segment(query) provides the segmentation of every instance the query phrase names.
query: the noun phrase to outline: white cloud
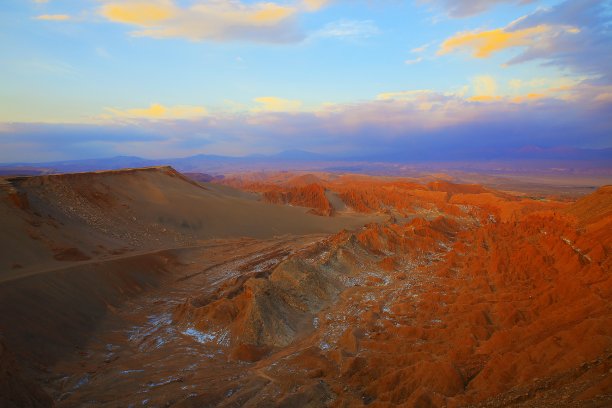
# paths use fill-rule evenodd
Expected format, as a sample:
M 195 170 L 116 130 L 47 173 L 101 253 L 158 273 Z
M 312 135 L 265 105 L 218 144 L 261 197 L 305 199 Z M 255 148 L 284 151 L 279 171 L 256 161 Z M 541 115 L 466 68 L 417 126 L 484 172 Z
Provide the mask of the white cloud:
M 71 16 L 66 14 L 42 14 L 44 15 L 39 15 L 35 17 L 36 20 L 55 21 L 66 21 L 71 19 Z
M 421 57 L 417 57 L 417 58 L 405 60 L 404 63 L 407 65 L 411 65 L 419 63 L 423 61 L 423 58 Z
M 429 43 L 425 44 L 424 44 L 418 47 L 413 48 L 410 52 L 413 53 L 421 53 L 427 50 L 431 44 Z
M 311 37 L 318 38 L 334 38 L 344 40 L 356 41 L 363 40 L 379 35 L 381 32 L 374 22 L 370 20 L 339 20 L 327 24 L 322 28 L 314 33 Z

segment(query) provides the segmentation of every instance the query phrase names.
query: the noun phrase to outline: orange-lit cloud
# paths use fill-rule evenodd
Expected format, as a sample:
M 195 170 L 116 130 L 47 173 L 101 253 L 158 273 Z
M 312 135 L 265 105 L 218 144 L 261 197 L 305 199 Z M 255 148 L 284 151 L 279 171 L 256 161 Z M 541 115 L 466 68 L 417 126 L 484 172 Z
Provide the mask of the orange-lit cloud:
M 35 17 L 36 20 L 53 21 L 65 21 L 70 19 L 71 18 L 69 15 L 63 14 L 43 14 L 45 15 L 40 15 Z
M 236 19 L 244 18 L 254 24 L 273 24 L 285 19 L 295 13 L 295 9 L 270 3 L 263 3 L 258 9 L 244 13 L 243 16 L 236 15 Z
M 497 82 L 492 76 L 488 75 L 483 75 L 472 78 L 472 84 L 474 88 L 474 97 L 487 98 L 491 98 L 497 95 Z
M 549 8 L 540 8 L 528 15 L 519 18 L 504 27 L 492 29 L 458 33 L 445 40 L 439 48 L 437 54 L 442 55 L 458 51 L 467 51 L 477 58 L 486 58 L 504 50 L 515 48 L 521 49 L 503 65 L 507 66 L 537 60 L 543 60 L 549 65 L 553 65 L 579 73 L 608 80 L 612 78 L 610 67 L 610 49 L 609 11 L 604 2 L 591 0 L 567 0 Z
M 303 0 L 304 7 L 309 11 L 316 11 L 322 8 L 331 2 L 331 0 Z
M 537 93 L 529 93 L 529 94 L 521 96 L 517 96 L 511 99 L 512 102 L 517 103 L 522 103 L 527 101 L 531 101 L 541 99 L 546 97 L 546 95 Z
M 382 93 L 377 95 L 376 100 L 381 101 L 395 102 L 409 104 L 419 111 L 425 111 L 434 108 L 447 109 L 451 101 L 455 103 L 476 102 L 485 103 L 489 102 L 520 103 L 530 103 L 543 99 L 562 101 L 573 101 L 590 99 L 594 101 L 607 101 L 607 95 L 611 90 L 601 86 L 597 87 L 589 87 L 582 83 L 585 78 L 558 77 L 544 78 L 535 78 L 528 80 L 514 79 L 507 81 L 501 81 L 490 75 L 480 75 L 472 78 L 470 83 L 453 91 L 443 93 L 435 90 L 410 90 Z M 597 92 L 598 88 L 602 92 Z
M 381 93 L 375 98 L 380 101 L 398 102 L 411 104 L 417 111 L 427 111 L 434 108 L 447 109 L 451 100 L 455 103 L 474 102 L 500 102 L 527 103 L 544 98 L 563 100 L 567 100 L 569 92 L 575 88 L 577 82 L 566 79 L 536 79 L 529 81 L 513 80 L 509 81 L 507 86 L 503 84 L 490 75 L 482 75 L 472 78 L 471 84 L 462 87 L 455 91 L 443 93 L 432 90 L 413 90 Z M 551 86 L 560 84 L 569 84 L 564 88 L 554 88 Z
M 459 50 L 469 50 L 473 52 L 473 56 L 479 58 L 484 58 L 488 57 L 493 53 L 512 47 L 524 46 L 528 46 L 534 43 L 541 35 L 550 31 L 551 27 L 544 25 L 537 26 L 515 31 L 508 31 L 505 29 L 496 29 L 487 31 L 459 33 L 443 42 L 437 53 L 439 55 L 444 55 Z
M 286 99 L 270 96 L 264 97 L 259 97 L 254 99 L 254 101 L 261 105 L 254 110 L 257 111 L 280 112 L 294 112 L 299 110 L 302 106 L 302 102 L 298 100 L 292 100 Z
M 132 25 L 138 28 L 132 35 L 159 38 L 183 38 L 193 40 L 204 40 L 221 41 L 242 40 L 260 42 L 289 42 L 301 40 L 302 36 L 294 23 L 294 17 L 300 12 L 314 12 L 326 5 L 329 1 L 319 0 L 308 0 L 291 4 L 270 2 L 213 1 L 197 0 L 188 5 L 181 4 L 175 0 L 158 0 L 151 2 L 132 0 L 122 2 L 108 1 L 99 9 L 100 14 L 110 21 Z
M 468 97 L 468 101 L 475 102 L 491 102 L 498 101 L 502 100 L 502 97 L 498 96 L 484 95 L 476 95 L 469 98 Z
M 111 114 L 103 116 L 103 119 L 123 118 L 124 119 L 144 119 L 153 120 L 176 119 L 196 119 L 206 116 L 208 112 L 205 107 L 182 105 L 167 107 L 160 104 L 152 104 L 147 108 L 138 108 L 122 110 L 113 108 L 109 108 L 105 109 Z
M 512 79 L 506 82 L 502 82 L 489 75 L 483 75 L 472 78 L 471 87 L 468 87 L 470 96 L 466 99 L 471 102 L 493 102 L 502 101 L 514 103 L 531 103 L 543 99 L 563 101 L 574 99 L 579 95 L 584 95 L 585 86 L 580 84 L 584 78 L 561 77 L 539 78 L 535 78 L 528 80 L 516 79 Z
M 165 0 L 159 0 L 156 2 L 118 2 L 109 3 L 102 6 L 100 13 L 110 21 L 136 25 L 149 26 L 168 19 L 176 14 L 175 8 L 171 1 Z
M 514 96 L 514 102 L 521 102 L 545 98 L 550 98 L 564 100 L 570 98 L 573 92 L 586 77 L 550 77 L 548 78 L 534 78 L 529 80 L 515 79 L 508 81 L 507 92 L 508 96 Z

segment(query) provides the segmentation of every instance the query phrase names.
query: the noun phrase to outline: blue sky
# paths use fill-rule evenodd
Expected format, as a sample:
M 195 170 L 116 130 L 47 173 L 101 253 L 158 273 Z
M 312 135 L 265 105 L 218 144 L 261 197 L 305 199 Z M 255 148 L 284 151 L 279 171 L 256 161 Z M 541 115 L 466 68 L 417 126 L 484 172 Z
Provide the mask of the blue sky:
M 166 0 L 147 1 L 91 0 L 5 0 L 0 15 L 0 148 L 0 161 L 40 161 L 128 154 L 149 157 L 167 157 L 206 153 L 238 155 L 296 149 L 324 152 L 368 152 L 374 147 L 382 154 L 408 146 L 462 143 L 477 148 L 489 145 L 493 137 L 518 150 L 525 145 L 595 148 L 612 147 L 611 2 L 587 0 L 545 1 L 482 0 L 360 1 L 291 0 L 282 1 Z M 512 134 L 501 135 L 511 117 Z

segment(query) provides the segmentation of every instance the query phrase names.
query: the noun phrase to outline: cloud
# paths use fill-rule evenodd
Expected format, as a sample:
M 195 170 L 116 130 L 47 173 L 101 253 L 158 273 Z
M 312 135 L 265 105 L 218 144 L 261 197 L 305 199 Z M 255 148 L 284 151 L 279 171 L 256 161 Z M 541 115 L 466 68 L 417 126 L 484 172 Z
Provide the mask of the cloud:
M 472 83 L 474 87 L 475 97 L 494 97 L 497 93 L 497 83 L 493 77 L 489 75 L 482 75 L 473 78 Z
M 507 84 L 507 96 L 512 97 L 515 102 L 522 102 L 529 99 L 535 99 L 545 97 L 567 100 L 571 99 L 575 89 L 586 89 L 586 84 L 575 78 L 561 77 L 549 77 L 545 78 L 534 78 L 530 80 L 514 79 L 509 80 Z M 601 85 L 600 89 L 605 93 L 606 87 Z
M 70 20 L 71 16 L 64 14 L 45 14 L 43 15 L 39 15 L 35 17 L 36 20 L 53 21 L 63 21 Z
M 272 97 L 257 99 L 266 109 L 235 112 L 214 112 L 204 116 L 173 119 L 158 107 L 125 110 L 95 125 L 10 124 L 0 127 L 0 161 L 31 160 L 34 155 L 64 159 L 115 154 L 144 155 L 155 157 L 168 157 L 201 153 L 241 154 L 274 152 L 291 149 L 300 149 L 317 152 L 338 152 L 355 157 L 378 158 L 382 160 L 434 160 L 493 159 L 501 157 L 509 151 L 518 151 L 526 146 L 539 146 L 546 149 L 567 146 L 575 148 L 611 147 L 612 119 L 612 86 L 596 86 L 585 82 L 555 90 L 546 95 L 530 91 L 521 100 L 515 100 L 517 95 L 498 95 L 488 100 L 473 100 L 461 93 L 446 94 L 430 90 L 410 90 L 382 93 L 374 100 L 359 103 L 327 105 L 316 110 L 300 110 L 299 103 Z M 500 81 L 495 81 L 495 87 L 483 79 L 482 92 L 500 91 Z M 162 120 L 151 120 L 151 116 L 166 118 Z M 556 93 L 563 94 L 563 98 L 554 97 Z M 522 90 L 526 85 L 516 84 Z M 475 79 L 472 88 L 479 84 Z
M 396 103 L 411 103 L 414 110 L 422 112 L 427 111 L 431 111 L 440 107 L 446 100 L 446 96 L 442 95 L 442 94 L 432 90 L 411 90 L 407 91 L 388 92 L 379 94 L 376 99 L 379 101 L 386 101 Z
M 423 61 L 423 57 L 417 57 L 417 58 L 405 60 L 404 63 L 407 65 L 411 65 L 419 63 Z
M 248 127 L 248 134 L 254 138 L 239 137 L 241 144 L 253 147 L 281 150 L 295 148 L 316 151 L 340 151 L 353 155 L 365 155 L 378 154 L 382 157 L 393 157 L 405 160 L 448 159 L 470 156 L 484 159 L 492 157 L 482 153 L 483 149 L 500 152 L 504 149 L 518 149 L 527 145 L 536 145 L 544 147 L 565 146 L 588 147 L 611 147 L 609 135 L 612 130 L 612 121 L 605 118 L 612 113 L 612 104 L 605 101 L 606 93 L 600 89 L 578 86 L 572 89 L 573 98 L 564 100 L 527 94 L 521 103 L 510 96 L 494 96 L 488 101 L 471 100 L 458 94 L 445 94 L 431 90 L 413 90 L 383 93 L 376 100 L 357 104 L 334 105 L 312 112 L 263 112 L 254 114 L 259 120 L 255 121 L 244 119 Z M 498 90 L 487 83 L 484 91 Z M 232 125 L 242 127 L 239 120 Z
M 115 22 L 144 26 L 151 26 L 162 21 L 167 20 L 176 15 L 177 9 L 170 0 L 159 0 L 151 2 L 137 2 L 109 3 L 102 6 L 100 13 L 109 20 Z
M 505 27 L 491 30 L 459 33 L 444 41 L 438 51 L 438 56 L 461 50 L 471 51 L 473 56 L 479 58 L 486 58 L 497 52 L 511 48 L 520 48 L 521 52 L 508 61 L 508 66 L 534 60 L 541 60 L 548 64 L 570 69 L 576 72 L 602 78 L 609 82 L 612 78 L 612 52 L 612 32 L 609 28 L 610 24 L 610 14 L 603 2 L 595 0 L 567 0 L 549 9 L 540 9 L 511 23 Z
M 511 102 L 518 103 L 524 103 L 525 101 L 529 101 L 541 99 L 546 97 L 548 96 L 544 94 L 534 93 L 529 93 L 525 95 L 517 96 L 511 100 L 513 101 Z
M 158 38 L 180 38 L 192 40 L 223 41 L 240 41 L 282 43 L 301 41 L 305 36 L 299 29 L 296 18 L 299 13 L 317 11 L 328 3 L 327 1 L 313 0 L 289 4 L 269 2 L 243 2 L 236 0 L 219 1 L 215 0 L 195 0 L 188 4 L 180 3 L 176 0 L 161 0 L 147 1 L 131 0 L 120 2 L 107 0 L 99 10 L 100 14 L 110 21 L 134 26 L 138 29 L 131 35 Z
M 432 90 L 408 90 L 406 91 L 398 91 L 381 93 L 377 95 L 377 100 L 392 100 L 413 101 L 421 97 L 428 97 L 436 93 Z
M 18 123 L 10 123 L 0 127 L 0 143 L 4 147 L 0 153 L 0 162 L 30 161 L 28 162 L 116 156 L 120 152 L 120 148 L 127 143 L 132 143 L 140 147 L 152 144 L 158 146 L 168 139 L 168 135 L 162 135 L 138 126 L 127 127 L 106 123 L 102 125 L 68 124 Z
M 112 56 L 106 48 L 102 47 L 96 47 L 94 51 L 95 51 L 96 55 L 102 58 L 107 59 L 112 58 Z
M 304 7 L 309 11 L 317 11 L 324 7 L 332 1 L 330 0 L 303 0 Z
M 469 17 L 483 12 L 496 5 L 505 3 L 516 4 L 525 4 L 533 2 L 533 0 L 419 0 L 423 3 L 428 3 L 444 9 L 449 16 L 457 18 Z
M 555 27 L 554 35 L 547 36 L 541 41 L 532 44 L 508 62 L 509 65 L 521 63 L 533 60 L 544 60 L 553 65 L 569 68 L 579 73 L 600 77 L 609 83 L 612 79 L 612 52 L 612 32 L 610 28 L 612 17 L 609 2 L 596 0 L 568 0 L 548 9 L 541 9 L 529 15 L 510 24 L 509 29 L 514 31 L 545 24 Z
M 158 104 L 152 104 L 147 108 L 137 108 L 122 110 L 114 108 L 105 108 L 111 115 L 103 115 L 101 119 L 126 119 L 131 120 L 136 119 L 159 120 L 190 119 L 200 118 L 209 114 L 205 107 L 197 106 L 193 106 L 181 105 L 168 107 Z
M 541 25 L 527 28 L 521 30 L 511 31 L 507 31 L 504 29 L 496 29 L 487 31 L 459 33 L 444 41 L 436 54 L 443 55 L 462 49 L 473 50 L 473 57 L 482 58 L 488 57 L 493 53 L 512 47 L 527 46 L 534 43 L 544 35 L 551 30 L 551 26 Z
M 421 53 L 427 50 L 431 44 L 429 43 L 425 44 L 424 44 L 418 47 L 416 47 L 410 50 L 411 53 Z
M 253 100 L 261 105 L 261 106 L 255 109 L 255 111 L 282 112 L 290 112 L 297 111 L 302 107 L 302 102 L 298 100 L 291 100 L 270 96 L 265 97 L 259 97 Z
M 312 36 L 314 38 L 333 38 L 345 40 L 356 41 L 364 40 L 376 36 L 380 34 L 380 30 L 372 20 L 339 20 L 327 24 L 321 29 L 315 32 Z

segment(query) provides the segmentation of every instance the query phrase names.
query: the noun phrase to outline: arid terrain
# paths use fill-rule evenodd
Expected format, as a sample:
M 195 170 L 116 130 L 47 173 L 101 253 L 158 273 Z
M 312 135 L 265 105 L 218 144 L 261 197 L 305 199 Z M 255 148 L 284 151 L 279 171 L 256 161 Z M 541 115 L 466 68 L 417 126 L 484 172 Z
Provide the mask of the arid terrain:
M 456 184 L 441 176 L 416 179 L 333 173 L 246 173 L 217 178 L 180 174 L 170 167 L 0 178 L 0 407 L 243 407 L 610 407 L 612 398 L 612 186 L 602 186 L 578 197 L 556 193 L 555 185 L 538 194 L 533 184 L 523 191 L 519 182 L 508 192 L 476 184 Z

